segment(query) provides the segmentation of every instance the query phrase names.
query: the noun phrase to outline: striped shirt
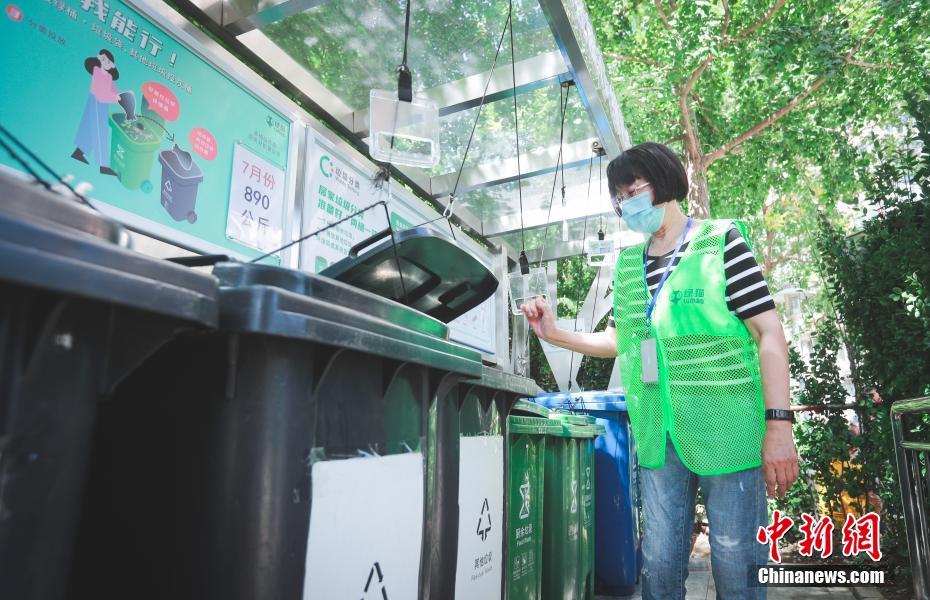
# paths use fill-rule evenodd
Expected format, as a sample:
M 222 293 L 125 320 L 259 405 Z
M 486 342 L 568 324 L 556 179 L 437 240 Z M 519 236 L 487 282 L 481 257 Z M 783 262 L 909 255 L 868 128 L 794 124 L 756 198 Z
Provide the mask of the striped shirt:
M 745 320 L 776 307 L 760 268 L 749 247 L 735 226 L 727 232 L 724 254 L 724 265 L 726 281 L 726 300 L 729 310 L 741 319 Z M 646 280 L 650 293 L 654 293 L 664 273 L 668 268 L 674 250 L 660 256 L 647 256 Z M 670 276 L 680 260 L 680 255 L 687 247 L 690 241 L 686 241 L 671 268 Z M 608 320 L 608 327 L 615 327 L 615 320 L 611 316 Z

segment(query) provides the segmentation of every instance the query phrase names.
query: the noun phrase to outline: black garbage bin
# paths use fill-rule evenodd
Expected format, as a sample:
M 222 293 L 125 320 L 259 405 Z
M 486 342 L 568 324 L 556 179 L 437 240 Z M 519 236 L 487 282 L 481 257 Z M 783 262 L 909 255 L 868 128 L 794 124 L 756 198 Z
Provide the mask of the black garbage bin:
M 0 175 L 4 195 L 0 204 L 0 598 L 23 600 L 63 598 L 98 405 L 133 367 L 182 330 L 214 325 L 217 319 L 215 278 L 163 261 L 147 258 L 119 245 L 129 237 L 120 226 L 72 200 L 8 175 Z
M 461 378 L 454 384 L 440 390 L 430 416 L 430 451 L 436 458 L 438 472 L 444 475 L 429 491 L 427 539 L 433 554 L 425 569 L 424 598 L 437 599 L 447 598 L 491 600 L 502 597 L 505 553 L 505 463 L 509 452 L 504 443 L 504 422 L 512 407 L 520 398 L 536 394 L 539 388 L 533 380 L 517 376 L 492 367 L 484 366 L 479 377 Z
M 220 325 L 217 332 L 182 336 L 166 346 L 122 383 L 101 417 L 79 544 L 81 567 L 71 589 L 73 598 L 195 599 L 319 599 L 361 597 L 418 598 L 427 482 L 443 478 L 425 447 L 427 412 L 444 380 L 481 374 L 480 355 L 448 341 L 447 326 L 410 308 L 332 280 L 277 267 L 223 263 L 213 269 L 220 282 Z

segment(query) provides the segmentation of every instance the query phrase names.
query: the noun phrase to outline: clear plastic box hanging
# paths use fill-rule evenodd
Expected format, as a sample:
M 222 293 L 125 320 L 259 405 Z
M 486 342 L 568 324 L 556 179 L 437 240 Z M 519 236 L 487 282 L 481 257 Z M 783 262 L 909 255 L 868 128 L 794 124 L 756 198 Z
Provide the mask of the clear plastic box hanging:
M 422 95 L 413 95 L 411 102 L 399 101 L 397 91 L 381 90 L 370 90 L 370 130 L 369 147 L 372 158 L 393 164 L 427 168 L 437 165 L 440 159 L 438 107 L 433 101 Z
M 596 239 L 587 241 L 587 264 L 592 267 L 613 266 L 616 254 L 616 246 L 614 240 L 602 239 Z
M 527 274 L 522 274 L 519 270 L 508 274 L 510 290 L 511 309 L 513 314 L 523 314 L 518 308 L 528 300 L 537 297 L 541 297 L 548 300 L 548 280 L 545 268 L 539 267 L 537 268 L 531 268 Z

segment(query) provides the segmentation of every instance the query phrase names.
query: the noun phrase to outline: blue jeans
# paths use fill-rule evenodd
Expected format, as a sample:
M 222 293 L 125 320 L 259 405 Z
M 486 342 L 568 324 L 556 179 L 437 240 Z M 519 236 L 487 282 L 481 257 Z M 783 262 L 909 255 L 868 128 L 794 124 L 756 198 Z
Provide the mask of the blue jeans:
M 751 565 L 767 564 L 768 546 L 755 541 L 758 527 L 767 525 L 767 505 L 764 481 L 760 467 L 721 475 L 698 476 L 683 465 L 671 441 L 667 440 L 665 465 L 659 469 L 641 468 L 641 490 L 644 514 L 642 592 L 643 600 L 684 600 L 696 493 L 700 485 L 708 516 L 712 569 L 718 600 L 765 600 L 765 587 L 749 587 L 749 570 Z
M 75 139 L 75 144 L 87 158 L 92 156 L 99 167 L 110 167 L 110 149 L 111 135 L 108 124 L 109 110 L 108 104 L 98 101 L 91 93 L 88 97 Z

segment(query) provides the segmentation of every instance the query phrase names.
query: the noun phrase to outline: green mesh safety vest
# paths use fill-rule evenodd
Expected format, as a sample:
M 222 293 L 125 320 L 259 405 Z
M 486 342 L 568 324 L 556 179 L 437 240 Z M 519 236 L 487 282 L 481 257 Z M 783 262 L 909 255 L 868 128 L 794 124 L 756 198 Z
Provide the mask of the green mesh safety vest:
M 624 250 L 617 259 L 614 286 L 614 315 L 616 327 L 618 360 L 640 464 L 650 469 L 664 466 L 667 432 L 684 464 L 693 472 L 703 475 L 721 474 L 759 466 L 765 429 L 763 396 L 757 347 L 745 324 L 728 310 L 725 298 L 724 248 L 727 230 L 735 223 L 745 237 L 745 225 L 739 221 L 710 220 L 697 224 L 697 230 L 659 294 L 652 317 L 651 331 L 647 332 L 646 303 L 649 297 L 644 281 L 643 243 Z M 647 336 L 656 338 L 659 372 L 658 383 L 643 383 L 641 376 L 640 344 Z

